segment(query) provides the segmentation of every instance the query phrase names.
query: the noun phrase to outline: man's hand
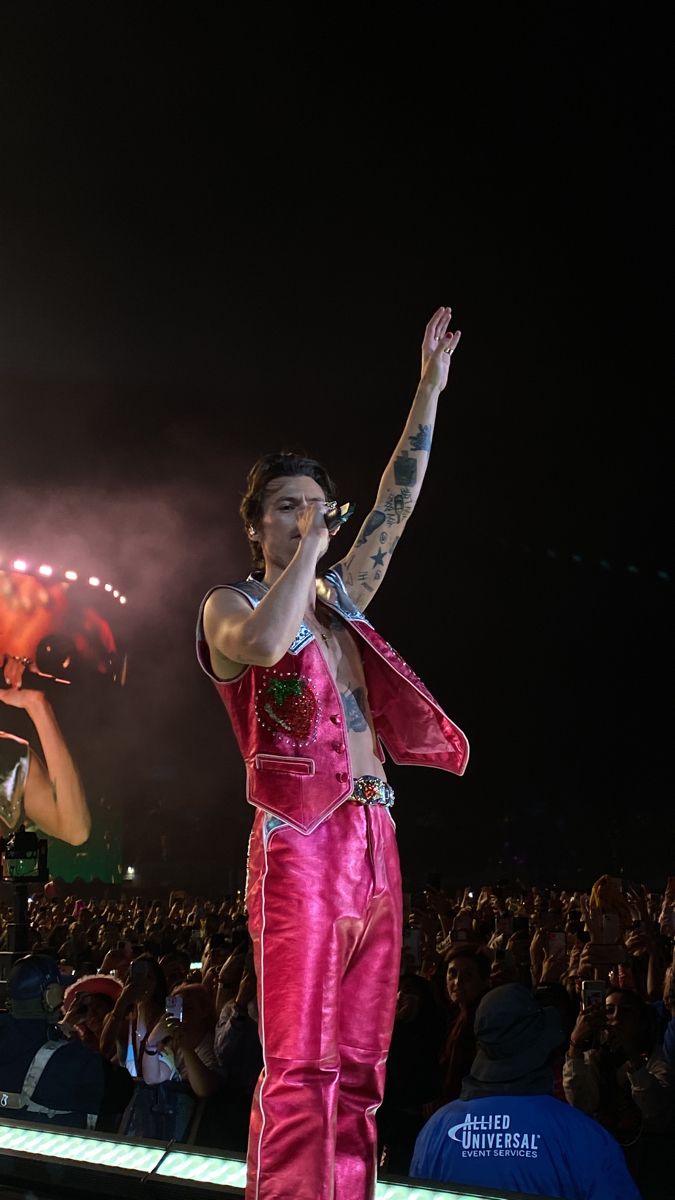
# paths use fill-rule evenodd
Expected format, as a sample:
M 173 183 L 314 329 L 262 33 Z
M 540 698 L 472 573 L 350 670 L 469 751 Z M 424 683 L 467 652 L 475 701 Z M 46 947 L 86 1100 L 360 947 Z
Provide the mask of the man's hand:
M 312 541 L 316 543 L 317 560 L 323 556 L 329 545 L 329 535 L 326 521 L 327 503 L 312 500 L 298 507 L 296 514 L 297 525 L 301 540 L 306 541 Z
M 5 655 L 2 670 L 6 688 L 0 688 L 0 701 L 10 706 L 27 710 L 38 704 L 46 702 L 45 693 L 30 688 L 30 684 L 26 687 L 22 686 L 25 669 L 31 665 L 28 659 L 10 655 Z
M 431 386 L 439 391 L 443 390 L 447 384 L 451 357 L 459 342 L 461 335 L 460 330 L 447 332 L 453 310 L 447 306 L 438 309 L 431 318 L 426 327 L 422 345 L 422 357 L 421 378 Z

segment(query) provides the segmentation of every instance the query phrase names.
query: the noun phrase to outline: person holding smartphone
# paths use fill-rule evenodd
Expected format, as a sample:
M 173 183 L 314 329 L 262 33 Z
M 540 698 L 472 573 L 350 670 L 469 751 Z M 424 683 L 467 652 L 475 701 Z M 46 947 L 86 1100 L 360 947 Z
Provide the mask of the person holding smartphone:
M 166 981 L 155 955 L 145 952 L 132 959 L 127 979 L 112 1010 L 105 1020 L 101 1034 L 100 1049 L 104 1057 L 110 1058 L 116 1051 L 118 1061 L 125 1066 L 133 1078 L 152 1083 L 157 1082 L 157 1069 L 149 1060 L 146 1045 L 150 1033 L 164 1012 L 166 993 Z
M 187 1084 L 197 1098 L 205 1098 L 217 1090 L 222 1081 L 217 1071 L 217 1062 L 214 1050 L 214 1037 L 216 1017 L 212 994 L 202 983 L 181 983 L 165 1000 L 165 1011 L 148 1038 L 146 1052 L 157 1055 L 171 1070 L 171 1078 Z
M 251 1199 L 364 1200 L 375 1193 L 377 1133 L 375 1113 L 382 1100 L 386 1057 L 393 1027 L 398 981 L 402 915 L 400 871 L 391 808 L 394 794 L 383 769 L 384 747 L 398 764 L 432 766 L 462 775 L 468 760 L 468 741 L 411 669 L 370 624 L 364 613 L 379 589 L 417 501 L 428 464 L 437 408 L 461 333 L 450 331 L 451 309 L 443 306 L 432 315 L 423 337 L 421 377 L 399 441 L 381 479 L 375 500 L 349 551 L 327 571 L 318 568 L 350 506 L 338 507 L 336 487 L 323 465 L 299 453 L 264 454 L 251 469 L 240 509 L 255 568 L 245 581 L 210 589 L 199 608 L 197 654 L 226 708 L 247 769 L 247 800 L 256 808 L 249 850 L 247 906 L 254 949 L 264 1066 L 252 1107 L 246 1196 Z
M 613 987 L 606 988 L 596 981 L 588 981 L 587 999 L 572 1030 L 562 1077 L 567 1102 L 599 1120 L 625 1149 L 627 1161 L 641 1188 L 659 1163 L 663 1166 L 672 1153 L 672 1139 L 675 1132 L 675 1111 L 672 1079 L 664 1057 L 656 1015 L 652 1006 L 633 990 Z M 645 1194 L 652 1194 L 651 1189 L 644 1187 Z

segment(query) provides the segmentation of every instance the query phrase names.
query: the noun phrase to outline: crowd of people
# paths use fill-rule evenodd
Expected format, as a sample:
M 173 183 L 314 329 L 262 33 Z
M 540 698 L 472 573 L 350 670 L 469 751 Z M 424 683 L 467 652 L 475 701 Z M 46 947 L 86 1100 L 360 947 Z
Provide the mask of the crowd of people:
M 555 1011 L 560 1037 L 546 1043 L 547 1083 L 534 1089 L 539 1111 L 544 1112 L 544 1092 L 596 1122 L 612 1140 L 642 1200 L 662 1200 L 673 1195 L 672 1150 L 675 1120 L 672 1074 L 675 1067 L 675 876 L 656 892 L 603 875 L 584 891 L 551 890 L 509 881 L 456 893 L 432 886 L 406 900 L 407 911 L 394 1032 L 389 1055 L 384 1101 L 377 1115 L 381 1171 L 461 1183 L 461 1166 L 447 1156 L 461 1141 L 444 1135 L 440 1156 L 432 1133 L 459 1102 L 476 1103 L 480 1061 L 499 1021 L 487 1004 L 509 1003 L 527 1025 L 526 1045 L 534 1046 L 532 1002 L 538 1013 Z M 211 899 L 174 891 L 165 901 L 120 893 L 84 899 L 51 882 L 32 896 L 29 908 L 29 953 L 11 969 L 5 1013 L 0 1014 L 0 1091 L 8 1095 L 4 1115 L 189 1143 L 244 1155 L 252 1097 L 263 1062 L 258 1026 L 255 971 L 242 895 Z M 20 1076 L 46 1041 L 67 1051 L 52 1057 L 29 1097 Z M 466 1180 L 507 1189 L 510 1158 L 478 1160 L 482 1174 Z M 64 1073 L 75 1069 L 82 1082 L 82 1063 L 91 1065 L 91 1085 L 70 1102 Z M 7 904 L 0 913 L 0 948 L 6 948 L 12 913 Z

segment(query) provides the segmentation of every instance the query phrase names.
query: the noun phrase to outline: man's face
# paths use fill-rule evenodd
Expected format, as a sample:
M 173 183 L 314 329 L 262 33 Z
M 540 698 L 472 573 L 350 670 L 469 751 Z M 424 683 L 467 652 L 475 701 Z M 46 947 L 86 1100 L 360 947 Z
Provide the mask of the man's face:
M 298 510 L 312 504 L 325 504 L 326 498 L 323 490 L 317 482 L 308 476 L 283 476 L 273 480 L 266 486 L 262 517 L 255 531 L 255 540 L 259 541 L 266 565 L 271 565 L 284 570 L 296 552 L 299 540 L 297 521 Z

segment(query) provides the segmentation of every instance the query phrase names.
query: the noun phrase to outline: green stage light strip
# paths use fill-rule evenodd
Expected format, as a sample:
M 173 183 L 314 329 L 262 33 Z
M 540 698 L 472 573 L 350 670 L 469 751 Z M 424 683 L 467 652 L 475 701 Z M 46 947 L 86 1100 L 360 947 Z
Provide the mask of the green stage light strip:
M 0 1150 L 8 1150 L 34 1157 L 53 1158 L 74 1163 L 93 1165 L 200 1183 L 245 1189 L 246 1166 L 244 1162 L 207 1154 L 173 1151 L 165 1155 L 164 1149 L 137 1142 L 109 1141 L 96 1136 L 88 1137 L 21 1126 L 0 1118 Z M 489 1196 L 455 1190 L 437 1190 L 400 1183 L 392 1184 L 378 1182 L 375 1200 L 487 1200 L 500 1200 L 499 1195 Z
M 230 1185 L 244 1189 L 246 1180 L 246 1164 L 241 1161 L 185 1152 L 171 1151 L 156 1170 L 155 1175 L 215 1185 Z
M 145 1173 L 152 1171 L 162 1158 L 163 1152 L 162 1148 L 108 1141 L 98 1138 L 85 1138 L 70 1134 L 51 1132 L 7 1124 L 0 1124 L 0 1148 L 30 1155 L 71 1160 L 75 1162 L 133 1170 Z
M 222 1184 L 244 1188 L 246 1171 L 245 1163 L 222 1159 L 184 1152 L 172 1151 L 155 1171 L 156 1176 L 165 1176 L 215 1185 Z M 498 1198 L 461 1191 L 442 1191 L 411 1185 L 379 1182 L 376 1189 L 376 1200 L 500 1200 Z

